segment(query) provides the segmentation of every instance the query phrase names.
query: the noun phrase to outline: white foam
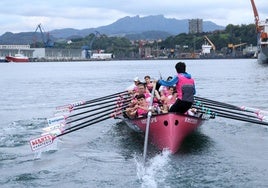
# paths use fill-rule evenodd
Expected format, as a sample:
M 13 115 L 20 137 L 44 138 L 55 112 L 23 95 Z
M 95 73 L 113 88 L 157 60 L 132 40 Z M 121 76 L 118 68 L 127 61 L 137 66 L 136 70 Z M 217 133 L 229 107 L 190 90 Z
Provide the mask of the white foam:
M 170 159 L 169 156 L 171 155 L 170 151 L 166 150 L 164 150 L 161 154 L 157 155 L 146 162 L 145 167 L 143 159 L 135 157 L 135 159 L 137 166 L 137 175 L 142 184 L 141 188 L 142 187 L 151 187 L 149 188 L 159 187 L 159 184 L 164 182 L 166 178 L 167 174 L 168 164 Z

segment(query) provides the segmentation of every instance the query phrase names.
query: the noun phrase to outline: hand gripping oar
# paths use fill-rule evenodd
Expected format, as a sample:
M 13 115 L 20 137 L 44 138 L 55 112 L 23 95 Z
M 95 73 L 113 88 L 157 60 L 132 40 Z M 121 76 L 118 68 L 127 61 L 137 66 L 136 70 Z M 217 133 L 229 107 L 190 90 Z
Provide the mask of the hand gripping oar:
M 154 94 L 156 86 L 156 83 L 154 83 L 153 89 L 152 89 L 150 101 L 149 106 L 149 110 L 147 116 L 146 128 L 145 133 L 144 146 L 143 157 L 144 161 L 144 165 L 145 165 L 147 152 L 148 140 L 149 131 L 151 118 L 152 114 L 153 102 Z

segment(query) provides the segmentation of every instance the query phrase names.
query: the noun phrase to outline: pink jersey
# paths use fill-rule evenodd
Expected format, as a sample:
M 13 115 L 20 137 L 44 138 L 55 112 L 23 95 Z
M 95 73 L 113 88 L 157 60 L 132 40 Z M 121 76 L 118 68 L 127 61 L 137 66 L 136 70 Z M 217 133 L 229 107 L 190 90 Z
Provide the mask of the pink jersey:
M 148 111 L 141 108 L 138 108 L 137 111 L 137 116 L 139 117 L 144 115 L 147 114 Z

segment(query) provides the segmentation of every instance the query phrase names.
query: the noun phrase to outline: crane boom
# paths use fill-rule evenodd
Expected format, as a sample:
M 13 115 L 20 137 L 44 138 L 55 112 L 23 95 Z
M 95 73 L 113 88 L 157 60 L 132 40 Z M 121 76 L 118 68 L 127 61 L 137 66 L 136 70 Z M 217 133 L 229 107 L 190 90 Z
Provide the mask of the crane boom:
M 255 5 L 255 4 L 254 0 L 251 0 L 251 3 L 253 10 L 255 21 L 255 23 L 257 31 L 259 31 L 260 27 L 259 29 L 259 17 L 257 9 Z
M 238 48 L 236 47 L 242 46 L 248 43 L 241 43 L 239 44 L 233 45 L 233 48 Z
M 209 42 L 212 47 L 212 48 L 215 52 L 216 48 L 214 44 L 213 44 L 209 38 L 205 35 L 206 36 L 204 36 L 207 41 Z
M 41 24 L 42 23 L 38 24 L 36 28 L 35 33 L 39 30 L 41 35 L 42 41 L 45 45 L 45 39 L 42 27 L 41 28 Z
M 54 45 L 49 36 L 49 33 L 47 33 L 47 37 L 45 37 L 45 33 L 46 33 L 42 27 L 41 24 L 42 23 L 38 24 L 36 28 L 35 33 L 39 30 L 41 35 L 42 41 L 45 47 L 53 47 L 53 45 Z

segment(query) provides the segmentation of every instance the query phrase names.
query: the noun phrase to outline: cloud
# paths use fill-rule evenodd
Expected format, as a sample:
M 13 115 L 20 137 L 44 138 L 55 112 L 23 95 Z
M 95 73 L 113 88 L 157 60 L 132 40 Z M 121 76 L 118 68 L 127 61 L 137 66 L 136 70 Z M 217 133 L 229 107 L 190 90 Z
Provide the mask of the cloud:
M 168 18 L 185 19 L 200 18 L 206 21 L 212 21 L 219 25 L 236 24 L 245 24 L 254 23 L 254 19 L 253 12 L 250 1 L 240 0 L 202 0 L 204 1 L 188 0 L 183 3 L 181 1 L 167 0 L 127 0 L 109 0 L 105 1 L 95 0 L 66 0 L 62 1 L 48 0 L 29 0 L 25 1 L 21 0 L 0 0 L 0 26 L 0 35 L 8 31 L 16 33 L 17 32 L 34 31 L 38 24 L 41 23 L 46 30 L 49 31 L 54 29 L 69 28 L 82 29 L 102 26 L 110 24 L 123 17 L 140 15 L 141 16 L 157 15 L 161 14 Z M 258 10 L 260 19 L 267 18 L 268 14 L 267 0 L 254 0 Z

